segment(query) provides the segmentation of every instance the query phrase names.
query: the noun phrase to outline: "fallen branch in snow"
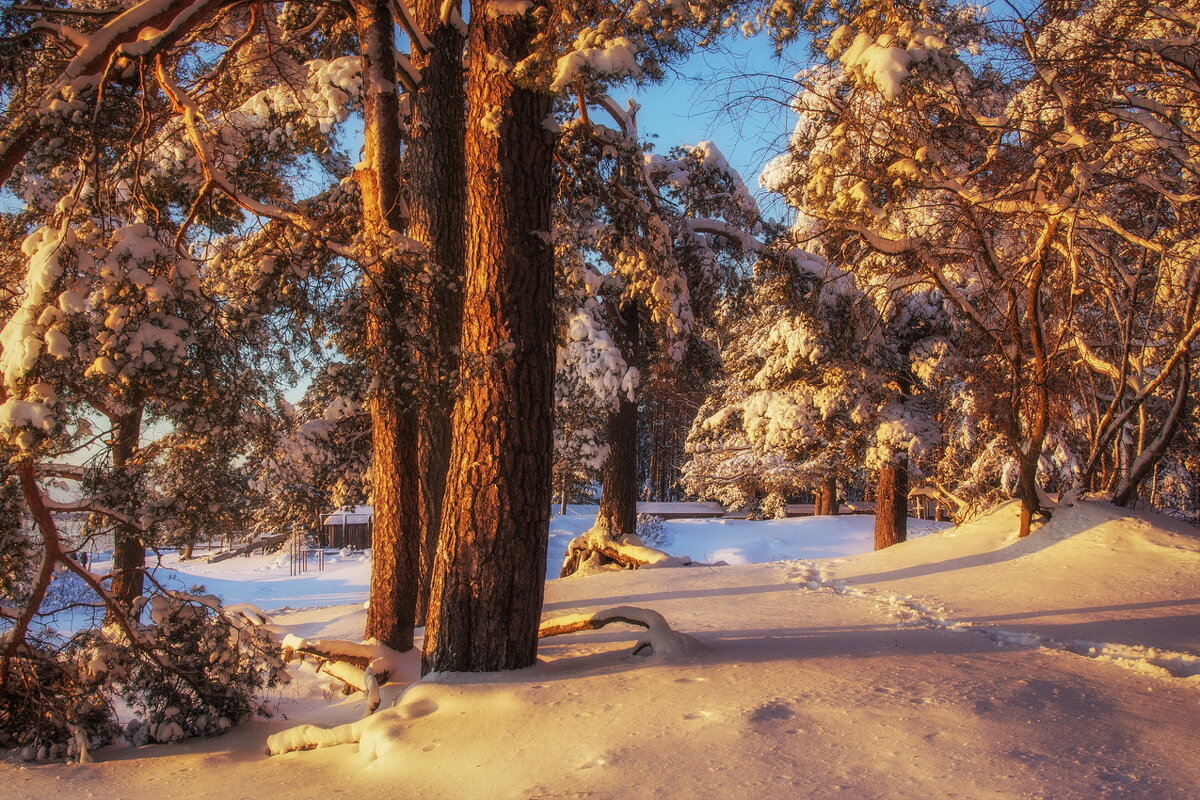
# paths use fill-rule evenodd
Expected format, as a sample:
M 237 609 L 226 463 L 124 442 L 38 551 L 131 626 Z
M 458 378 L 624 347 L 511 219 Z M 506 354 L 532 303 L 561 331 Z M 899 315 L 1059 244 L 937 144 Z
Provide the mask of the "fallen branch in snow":
M 344 682 L 343 693 L 349 694 L 357 690 L 371 695 L 372 683 L 377 696 L 379 685 L 387 683 L 392 675 L 398 674 L 401 654 L 375 640 L 359 643 L 341 640 L 319 640 L 310 642 L 290 634 L 282 642 L 282 656 L 285 662 L 311 657 L 316 660 L 317 670 Z
M 692 653 L 705 648 L 699 641 L 688 635 L 673 630 L 662 615 L 650 609 L 626 606 L 620 606 L 592 613 L 558 617 L 543 621 L 539 628 L 539 639 L 571 633 L 600 629 L 610 624 L 619 622 L 644 628 L 648 631 L 635 645 L 631 655 L 638 655 L 649 649 L 647 654 L 664 656 Z
M 636 536 L 628 535 L 616 540 L 605 532 L 594 528 L 573 539 L 568 545 L 559 577 L 568 577 L 584 570 L 585 565 L 597 568 L 614 565 L 622 569 L 637 569 L 645 567 L 689 566 L 693 563 L 689 556 L 678 557 L 644 545 Z
M 381 705 L 377 686 L 368 693 L 366 715 L 360 720 L 328 728 L 304 724 L 272 734 L 267 738 L 266 751 L 269 755 L 354 743 L 360 743 L 360 753 L 378 754 L 380 745 L 397 736 L 398 726 L 405 721 L 430 714 L 439 707 L 428 698 L 429 684 L 418 681 L 409 685 L 391 707 L 377 713 L 372 713 Z M 660 614 L 650 609 L 622 606 L 593 613 L 559 617 L 547 620 L 539 628 L 539 638 L 602 628 L 610 624 L 620 622 L 647 629 L 646 635 L 638 640 L 632 654 L 663 657 L 691 654 L 707 649 L 702 643 L 688 635 L 673 630 Z M 289 634 L 283 642 L 285 658 L 288 652 L 332 657 L 348 668 L 355 668 L 352 663 L 360 663 L 367 652 L 401 655 L 382 645 L 368 642 L 364 644 L 335 640 L 309 642 Z M 376 664 L 373 660 L 366 668 L 367 682 L 371 683 L 370 673 Z

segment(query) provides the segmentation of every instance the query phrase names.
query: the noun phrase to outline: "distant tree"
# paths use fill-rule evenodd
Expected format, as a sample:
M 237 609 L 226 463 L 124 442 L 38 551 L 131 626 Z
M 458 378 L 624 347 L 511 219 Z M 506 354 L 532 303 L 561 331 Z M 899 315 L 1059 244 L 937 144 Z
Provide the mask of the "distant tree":
M 261 415 L 257 423 L 262 429 L 260 446 L 252 454 L 253 467 L 249 484 L 256 494 L 251 520 L 260 533 L 314 532 L 320 516 L 339 506 L 365 503 L 370 493 L 371 441 L 370 416 L 366 407 L 366 371 L 361 364 L 333 362 L 315 375 L 297 407 L 283 403 L 279 414 Z
M 602 472 L 600 506 L 595 530 L 615 539 L 635 535 L 636 503 L 641 489 L 638 410 L 645 397 L 639 389 L 644 376 L 677 374 L 701 361 L 707 346 L 699 336 L 700 325 L 711 320 L 712 297 L 696 297 L 697 293 L 714 295 L 727 289 L 726 263 L 742 258 L 748 246 L 760 246 L 753 236 L 759 226 L 757 206 L 713 142 L 679 150 L 670 158 L 645 154 L 638 140 L 634 109 L 620 110 L 609 98 L 597 101 L 617 122 L 616 130 L 593 122 L 586 114 L 566 125 L 560 145 L 560 211 L 556 226 L 560 265 L 575 304 L 566 329 L 565 356 L 592 385 L 600 404 L 611 406 L 603 437 L 609 449 Z
M 554 460 L 552 480 L 561 512 L 565 513 L 568 503 L 595 502 L 594 488 L 599 485 L 601 468 L 609 452 L 599 422 L 609 410 L 598 403 L 591 387 L 581 380 L 570 366 L 562 363 L 561 359 L 555 378 L 554 435 Z
M 182 560 L 191 558 L 196 544 L 206 539 L 217 539 L 245 531 L 250 519 L 251 507 L 247 493 L 247 474 L 235 464 L 244 444 L 233 436 L 222 433 L 214 436 L 180 435 L 171 437 L 162 454 L 150 467 L 148 481 L 153 490 L 161 534 L 157 538 L 159 545 L 180 548 Z
M 758 513 L 782 515 L 785 498 L 824 483 L 830 477 L 848 479 L 862 468 L 881 471 L 878 498 L 881 541 L 903 541 L 907 506 L 906 476 L 908 467 L 919 468 L 940 438 L 918 369 L 919 355 L 945 347 L 943 311 L 937 295 L 891 290 L 885 286 L 859 286 L 852 277 L 818 255 L 795 249 L 782 249 L 761 259 L 745 293 L 727 301 L 722 378 L 697 416 L 689 440 L 685 484 L 691 492 Z

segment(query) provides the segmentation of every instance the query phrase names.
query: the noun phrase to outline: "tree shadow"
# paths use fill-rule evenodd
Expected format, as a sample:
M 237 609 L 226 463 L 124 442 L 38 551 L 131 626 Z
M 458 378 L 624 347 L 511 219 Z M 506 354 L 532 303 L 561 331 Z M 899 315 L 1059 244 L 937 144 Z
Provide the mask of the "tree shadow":
M 613 675 L 650 668 L 681 669 L 684 678 L 688 664 L 706 668 L 719 665 L 741 665 L 851 658 L 940 656 L 995 652 L 996 644 L 985 638 L 925 627 L 898 628 L 887 624 L 810 628 L 792 627 L 748 629 L 690 634 L 705 646 L 705 650 L 688 656 L 666 659 L 631 655 L 632 645 L 643 631 L 638 630 L 592 633 L 563 637 L 565 641 L 544 640 L 538 651 L 543 657 L 528 675 L 534 683 Z M 626 642 L 630 647 L 574 655 L 570 652 L 574 649 Z M 487 682 L 486 675 L 455 677 L 453 682 Z
M 797 585 L 776 583 L 756 586 L 740 586 L 716 588 L 706 587 L 685 590 L 650 592 L 637 595 L 600 597 L 574 600 L 557 601 L 543 605 L 543 612 L 558 611 L 586 607 L 608 608 L 617 605 L 636 605 L 640 603 L 658 600 L 674 600 L 679 599 L 758 594 L 777 592 L 797 592 Z

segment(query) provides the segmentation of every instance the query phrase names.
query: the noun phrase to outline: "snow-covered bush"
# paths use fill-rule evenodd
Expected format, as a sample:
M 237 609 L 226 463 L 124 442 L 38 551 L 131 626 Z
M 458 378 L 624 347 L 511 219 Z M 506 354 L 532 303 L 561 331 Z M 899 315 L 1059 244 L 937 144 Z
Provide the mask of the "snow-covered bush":
M 269 716 L 257 694 L 287 679 L 283 663 L 259 615 L 224 609 L 215 597 L 168 592 L 141 599 L 149 616 L 149 624 L 135 628 L 136 642 L 130 642 L 124 632 L 112 626 L 90 635 L 90 669 L 138 715 L 126 728 L 126 736 L 134 743 L 167 742 L 195 736 L 216 735 L 254 715 Z
M 668 543 L 669 535 L 664 526 L 662 517 L 654 514 L 638 513 L 636 519 L 636 536 L 645 545 L 656 548 L 662 548 Z
M 28 637 L 24 646 L 8 660 L 3 682 L 0 686 L 0 749 L 19 748 L 25 761 L 69 757 L 80 757 L 84 751 L 111 742 L 120 734 L 110 699 L 102 690 L 102 681 L 89 671 L 84 654 L 74 646 L 60 647 L 59 643 Z
M 760 513 L 763 519 L 781 519 L 786 517 L 786 498 L 781 494 L 777 492 L 770 492 L 764 498 L 760 507 Z

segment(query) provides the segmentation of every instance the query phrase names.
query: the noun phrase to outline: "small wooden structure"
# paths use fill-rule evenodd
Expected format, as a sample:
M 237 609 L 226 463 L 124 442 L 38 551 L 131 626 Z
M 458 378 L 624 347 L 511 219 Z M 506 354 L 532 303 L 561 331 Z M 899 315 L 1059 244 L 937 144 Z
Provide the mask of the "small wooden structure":
M 655 502 L 639 501 L 636 505 L 638 513 L 654 515 L 663 519 L 720 518 L 725 516 L 726 510 L 720 503 L 712 502 Z
M 949 511 L 942 505 L 940 496 L 934 488 L 918 486 L 910 490 L 908 499 L 909 503 L 909 516 L 916 519 L 941 521 L 949 519 Z
M 344 506 L 323 516 L 320 537 L 322 548 L 341 549 L 348 547 L 352 549 L 370 549 L 373 524 L 373 510 L 371 506 L 358 505 L 360 506 Z

